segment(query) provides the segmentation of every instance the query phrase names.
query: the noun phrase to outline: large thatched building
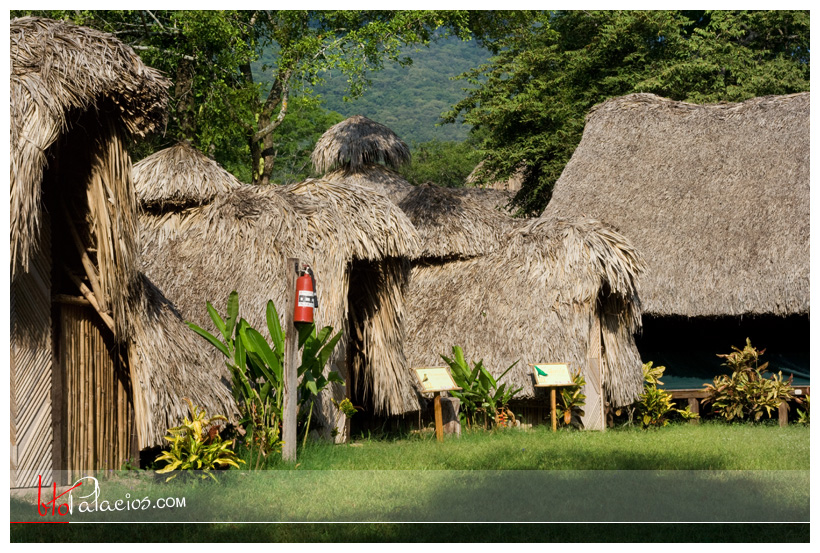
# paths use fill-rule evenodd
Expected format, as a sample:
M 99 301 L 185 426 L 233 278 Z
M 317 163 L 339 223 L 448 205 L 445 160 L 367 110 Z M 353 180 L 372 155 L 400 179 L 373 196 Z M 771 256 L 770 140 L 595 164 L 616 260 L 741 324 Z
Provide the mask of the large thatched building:
M 37 486 L 37 475 L 57 480 L 106 468 L 116 468 L 143 447 L 160 443 L 167 427 L 177 424 L 187 410 L 181 397 L 188 396 L 214 413 L 231 408 L 231 396 L 203 360 L 175 310 L 139 269 L 136 203 L 130 176 L 129 141 L 163 125 L 169 83 L 155 71 L 143 65 L 133 51 L 109 35 L 65 23 L 25 17 L 11 22 L 11 129 L 10 214 L 11 282 L 11 486 Z
M 641 389 L 641 365 L 632 335 L 640 326 L 636 281 L 643 268 L 641 259 L 622 236 L 596 221 L 549 218 L 525 221 L 513 219 L 506 208 L 511 195 L 507 191 L 470 188 L 452 189 L 432 185 L 412 186 L 405 182 L 400 186 L 390 186 L 386 191 L 412 222 L 421 239 L 421 248 L 413 260 L 407 304 L 405 351 L 411 367 L 441 365 L 440 354 L 450 354 L 453 345 L 461 345 L 472 360 L 482 359 L 497 374 L 516 361 L 520 362 L 507 379 L 523 389 L 515 398 L 522 403 L 532 399 L 533 409 L 526 408 L 528 421 L 539 422 L 545 397 L 534 389 L 528 363 L 564 361 L 587 376 L 588 411 L 584 421 L 588 428 L 604 428 L 604 401 L 618 406 L 634 401 Z M 333 171 L 323 178 L 360 183 L 374 190 L 385 190 L 389 169 L 373 159 L 394 166 L 409 159 L 399 138 L 383 126 L 357 116 L 330 128 L 317 145 L 313 158 L 316 171 Z M 408 372 L 407 378 L 416 385 L 416 376 Z
M 748 335 L 755 346 L 768 348 L 767 358 L 780 368 L 808 373 L 809 255 L 809 126 L 810 94 L 755 98 L 738 104 L 698 105 L 673 101 L 648 94 L 635 94 L 606 101 L 589 112 L 582 140 L 557 183 L 545 215 L 594 217 L 616 226 L 647 259 L 648 271 L 640 289 L 645 331 L 638 343 L 645 358 L 668 365 L 668 374 L 691 378 L 672 385 L 697 386 L 721 369 L 715 353 L 730 351 L 730 345 L 742 345 Z
M 323 397 L 318 419 L 327 434 L 344 428 L 344 420 L 331 404 L 351 394 L 376 412 L 395 414 L 418 409 L 418 398 L 404 378 L 407 368 L 403 348 L 404 293 L 410 256 L 417 252 L 417 235 L 405 215 L 384 196 L 359 186 L 313 179 L 286 187 L 257 187 L 241 184 L 211 160 L 188 145 L 178 145 L 146 158 L 134 167 L 134 177 L 144 210 L 141 220 L 144 268 L 186 318 L 204 327 L 212 326 L 205 307 L 207 300 L 222 310 L 231 291 L 238 290 L 241 315 L 266 334 L 265 305 L 272 298 L 284 320 L 287 275 L 286 258 L 295 256 L 312 267 L 316 275 L 320 307 L 316 314 L 318 325 L 330 325 L 345 334 L 327 368 L 338 371 L 348 383 L 347 389 L 334 385 Z M 210 348 L 215 362 L 222 364 L 217 351 Z

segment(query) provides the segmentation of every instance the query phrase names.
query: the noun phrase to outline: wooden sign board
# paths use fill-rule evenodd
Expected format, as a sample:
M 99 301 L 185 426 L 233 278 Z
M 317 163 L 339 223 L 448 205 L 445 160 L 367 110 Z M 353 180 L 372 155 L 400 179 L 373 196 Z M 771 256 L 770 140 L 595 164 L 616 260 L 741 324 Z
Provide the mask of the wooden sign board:
M 573 380 L 569 372 L 569 367 L 567 363 L 546 363 L 542 364 L 532 364 L 535 381 L 535 387 L 563 386 L 572 385 Z
M 427 367 L 423 368 L 418 368 L 414 369 L 424 392 L 436 392 L 463 389 L 456 385 L 447 367 Z

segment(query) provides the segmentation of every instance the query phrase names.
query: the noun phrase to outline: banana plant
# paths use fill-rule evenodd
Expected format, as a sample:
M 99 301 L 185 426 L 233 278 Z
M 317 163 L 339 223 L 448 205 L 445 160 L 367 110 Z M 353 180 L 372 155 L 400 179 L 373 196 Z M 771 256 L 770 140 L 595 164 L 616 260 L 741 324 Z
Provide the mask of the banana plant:
M 206 302 L 207 310 L 215 326 L 219 331 L 221 339 L 191 322 L 187 323 L 189 327 L 223 353 L 227 357 L 226 364 L 232 373 L 232 392 L 240 410 L 241 417 L 240 424 L 245 431 L 251 444 L 259 447 L 258 467 L 262 457 L 266 456 L 281 445 L 279 428 L 282 418 L 284 387 L 284 359 L 285 337 L 274 302 L 268 301 L 266 308 L 266 321 L 271 343 L 245 320 L 238 317 L 238 295 L 235 290 L 228 298 L 226 319 L 222 318 L 210 302 Z M 301 381 L 297 389 L 299 410 L 310 402 L 306 435 L 308 431 L 315 397 L 331 382 L 345 383 L 337 373 L 332 371 L 325 377 L 324 368 L 341 336 L 341 331 L 330 339 L 333 329 L 329 325 L 317 333 L 314 324 L 299 324 L 298 348 L 302 348 L 302 361 L 296 372 Z

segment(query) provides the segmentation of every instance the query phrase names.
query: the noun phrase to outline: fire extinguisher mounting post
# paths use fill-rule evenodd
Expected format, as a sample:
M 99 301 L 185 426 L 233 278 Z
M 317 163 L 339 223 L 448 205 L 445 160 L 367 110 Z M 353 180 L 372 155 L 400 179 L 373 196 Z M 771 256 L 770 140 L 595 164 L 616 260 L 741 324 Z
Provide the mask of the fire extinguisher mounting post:
M 284 461 L 296 461 L 297 427 L 297 379 L 298 335 L 294 321 L 294 309 L 296 302 L 297 279 L 300 267 L 299 258 L 287 258 L 287 264 L 288 284 L 287 295 L 290 299 L 286 311 L 284 364 L 283 371 L 284 382 L 282 417 L 282 438 L 283 442 L 282 455 Z

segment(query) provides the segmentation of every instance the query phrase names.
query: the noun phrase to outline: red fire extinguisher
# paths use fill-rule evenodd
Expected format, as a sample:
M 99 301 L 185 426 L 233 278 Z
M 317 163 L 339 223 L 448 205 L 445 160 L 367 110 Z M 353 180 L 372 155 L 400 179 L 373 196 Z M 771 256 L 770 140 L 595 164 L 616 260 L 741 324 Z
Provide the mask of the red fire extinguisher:
M 318 302 L 315 290 L 315 280 L 313 272 L 309 266 L 306 266 L 297 280 L 296 289 L 296 298 L 294 312 L 294 322 L 314 323 L 314 309 L 318 307 Z

